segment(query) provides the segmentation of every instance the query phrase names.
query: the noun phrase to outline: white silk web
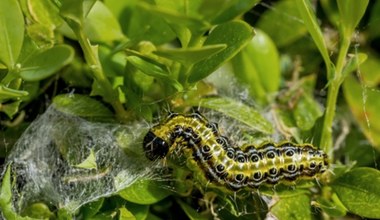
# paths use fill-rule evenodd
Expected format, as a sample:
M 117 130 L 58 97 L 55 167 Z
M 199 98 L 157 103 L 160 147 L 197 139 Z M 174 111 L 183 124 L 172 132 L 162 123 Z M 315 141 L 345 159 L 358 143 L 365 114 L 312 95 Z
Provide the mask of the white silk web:
M 146 160 L 142 150 L 141 141 L 148 128 L 144 123 L 138 122 L 127 125 L 91 122 L 84 119 L 63 113 L 57 110 L 52 105 L 47 111 L 31 124 L 13 148 L 7 160 L 7 164 L 12 164 L 12 175 L 16 178 L 16 183 L 13 187 L 13 203 L 17 211 L 21 211 L 26 206 L 34 202 L 43 202 L 73 212 L 82 205 L 98 198 L 108 196 L 127 187 L 140 178 L 149 176 L 152 164 L 142 161 Z

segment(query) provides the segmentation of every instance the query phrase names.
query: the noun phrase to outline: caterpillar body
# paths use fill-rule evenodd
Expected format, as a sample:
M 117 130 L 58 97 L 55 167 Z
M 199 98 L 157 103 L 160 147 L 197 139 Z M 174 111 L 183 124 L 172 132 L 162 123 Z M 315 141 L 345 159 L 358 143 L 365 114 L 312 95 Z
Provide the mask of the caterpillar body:
M 214 183 L 219 186 L 223 186 L 233 190 L 239 190 L 243 188 L 257 188 L 264 184 L 274 185 L 281 181 L 293 181 L 300 178 L 311 178 L 326 171 L 328 167 L 328 162 L 327 155 L 322 151 L 315 148 L 309 144 L 296 144 L 289 142 L 280 144 L 266 143 L 258 147 L 247 145 L 241 148 L 232 146 L 228 138 L 221 134 L 216 123 L 210 122 L 199 113 L 194 113 L 187 115 L 172 113 L 164 122 L 151 128 L 144 138 L 143 147 L 146 157 L 151 160 L 155 160 L 164 158 L 174 152 L 183 151 L 185 158 L 193 163 L 187 163 L 190 170 L 197 172 L 201 169 L 202 174 L 209 182 Z

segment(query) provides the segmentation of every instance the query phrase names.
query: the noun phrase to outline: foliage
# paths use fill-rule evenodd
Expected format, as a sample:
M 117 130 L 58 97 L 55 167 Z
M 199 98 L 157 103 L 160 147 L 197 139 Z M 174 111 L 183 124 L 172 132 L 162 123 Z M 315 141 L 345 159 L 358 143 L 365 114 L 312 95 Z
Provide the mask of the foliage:
M 1 130 L 0 157 L 5 158 L 8 151 L 28 124 L 45 109 L 45 103 L 51 100 L 59 111 L 95 121 L 129 124 L 136 120 L 144 119 L 151 122 L 167 107 L 176 112 L 185 112 L 196 106 L 220 112 L 242 123 L 263 136 L 275 135 L 301 142 L 312 138 L 315 144 L 328 153 L 332 170 L 320 177 L 319 184 L 301 183 L 295 188 L 281 185 L 273 189 L 262 188 L 260 194 L 221 192 L 199 192 L 187 178 L 187 171 L 182 168 L 172 171 L 174 192 L 165 191 L 155 180 L 142 180 L 110 197 L 99 199 L 83 206 L 74 213 L 37 201 L 18 213 L 12 206 L 12 164 L 4 164 L 0 194 L 0 209 L 5 219 L 162 219 L 186 217 L 193 219 L 209 219 L 216 216 L 222 219 L 246 218 L 262 219 L 272 215 L 280 219 L 309 219 L 350 216 L 369 218 L 380 218 L 380 173 L 376 168 L 380 150 L 380 119 L 377 113 L 380 94 L 377 87 L 380 81 L 379 28 L 380 2 L 361 0 L 314 1 L 298 0 L 265 1 L 259 4 L 260 0 L 196 0 L 192 1 L 142 0 L 115 1 L 75 0 L 33 1 L 21 0 L 0 0 L 0 114 Z M 87 159 L 76 166 L 88 168 L 97 167 L 92 151 Z M 242 87 L 247 94 L 243 100 L 236 98 Z M 261 194 L 273 199 L 270 205 L 262 201 Z M 263 117 L 263 112 L 269 112 L 272 118 Z M 236 81 L 235 90 L 227 83 Z M 77 95 L 59 95 L 74 91 Z M 228 70 L 217 75 L 222 68 Z

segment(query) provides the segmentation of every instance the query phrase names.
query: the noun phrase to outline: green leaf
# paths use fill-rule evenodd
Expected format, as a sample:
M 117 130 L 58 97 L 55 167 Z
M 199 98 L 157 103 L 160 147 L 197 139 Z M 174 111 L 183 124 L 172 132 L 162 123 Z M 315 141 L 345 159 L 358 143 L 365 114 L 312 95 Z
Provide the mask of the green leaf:
M 119 220 L 136 220 L 136 218 L 127 208 L 123 207 L 122 207 L 120 208 L 119 209 Z
M 311 220 L 312 218 L 311 213 L 310 196 L 306 194 L 300 194 L 300 195 L 289 197 L 281 197 L 280 200 L 271 207 L 270 212 L 272 214 L 279 219 L 284 220 Z
M 23 213 L 23 215 L 39 219 L 45 219 L 54 218 L 54 214 L 52 213 L 47 205 L 43 203 L 33 203 L 27 207 Z
M 277 49 L 273 41 L 262 31 L 256 29 L 256 34 L 248 45 L 236 56 L 232 60 L 235 75 L 239 78 L 241 82 L 247 85 L 251 93 L 257 100 L 265 103 L 267 94 L 275 92 L 278 90 L 280 83 L 280 63 Z
M 163 185 L 156 181 L 148 180 L 144 179 L 146 180 L 141 180 L 137 181 L 129 187 L 123 190 L 118 193 L 119 195 L 120 196 L 126 200 L 137 204 L 146 205 L 152 204 L 162 200 L 171 194 L 171 192 L 165 189 Z
M 267 94 L 264 88 L 263 82 L 261 80 L 258 72 L 252 60 L 252 56 L 248 52 L 246 47 L 232 59 L 231 64 L 232 62 L 233 71 L 240 83 L 248 88 L 251 96 L 260 103 L 265 103 Z
M 17 0 L 1 0 L 0 3 L 0 62 L 6 65 L 10 69 L 14 68 L 22 47 L 24 36 L 24 18 L 20 7 Z
M 254 6 L 260 2 L 260 0 L 237 0 L 227 1 L 225 0 L 221 2 L 220 0 L 213 0 L 215 1 L 206 0 L 201 8 L 202 9 L 208 10 L 213 9 L 214 13 L 218 13 L 217 17 L 212 20 L 213 25 L 214 24 L 218 24 L 230 21 L 239 16 L 247 12 L 253 8 Z M 219 7 L 225 2 L 225 6 L 222 8 Z M 213 3 L 214 4 L 210 4 L 209 2 Z
M 78 28 L 83 25 L 84 14 L 83 13 L 83 4 L 84 0 L 61 0 L 60 14 L 68 23 L 71 28 L 73 28 L 72 25 L 76 24 Z
M 21 10 L 17 0 L 2 0 L 0 3 L 0 62 L 7 66 L 9 70 L 10 69 L 14 68 L 17 59 L 20 53 L 22 45 L 24 38 L 24 18 Z
M 82 162 L 76 165 L 73 165 L 78 168 L 89 169 L 97 169 L 96 157 L 94 153 L 93 149 L 90 149 L 90 153 L 88 157 Z
M 21 64 L 20 75 L 24 80 L 29 81 L 38 81 L 46 78 L 50 76 L 55 73 L 64 66 L 68 64 L 73 60 L 74 54 L 74 50 L 70 46 L 66 45 L 58 45 L 51 48 L 42 51 L 32 56 L 27 59 Z
M 336 1 L 326 0 L 321 0 L 320 3 L 321 6 L 323 11 L 326 15 L 331 23 L 336 27 L 338 27 L 339 19 L 339 15 L 337 7 L 337 3 Z
M 110 7 L 110 9 L 118 14 L 118 18 L 122 29 L 125 34 L 132 42 L 149 41 L 157 45 L 169 42 L 176 38 L 175 34 L 168 23 L 166 22 L 164 18 L 155 14 L 150 12 L 149 7 L 148 9 L 142 8 L 137 5 L 136 1 L 105 1 L 106 5 Z
M 262 84 L 267 92 L 277 92 L 280 84 L 280 66 L 279 55 L 276 46 L 272 40 L 267 34 L 260 30 L 256 29 L 256 34 L 251 41 L 247 46 L 247 50 L 248 54 L 252 56 L 252 60 L 259 75 L 261 84 Z
M 12 205 L 12 197 L 11 180 L 10 176 L 11 170 L 11 165 L 8 165 L 5 173 L 2 179 L 2 182 L 0 194 L 0 206 L 2 209 L 4 214 L 11 211 L 12 210 L 9 210 Z
M 206 40 L 204 46 L 210 45 L 221 44 L 226 44 L 227 48 L 220 52 L 211 56 L 210 57 L 195 64 L 189 74 L 188 83 L 194 83 L 208 76 L 219 67 L 229 60 L 239 52 L 249 41 L 253 37 L 254 33 L 252 28 L 247 23 L 240 21 L 233 21 L 219 25 L 214 29 L 212 31 Z
M 346 208 L 344 206 L 337 197 L 336 194 L 333 194 L 333 201 L 330 201 L 325 198 L 322 197 L 318 199 L 319 205 L 322 210 L 331 217 L 342 217 L 346 216 L 347 212 Z
M 169 8 L 158 5 L 154 5 L 148 4 L 142 1 L 139 1 L 137 6 L 141 9 L 149 12 L 153 14 L 157 17 L 163 18 L 170 24 L 179 24 L 180 22 L 181 26 L 184 26 L 189 27 L 189 29 L 200 30 L 202 30 L 209 26 L 209 24 L 198 16 L 194 15 L 189 15 L 180 11 L 174 10 L 173 8 Z
M 89 220 L 114 220 L 115 218 L 115 213 L 116 215 L 115 211 L 111 210 L 113 211 L 105 211 L 98 214 L 88 219 Z M 67 220 L 71 220 L 74 219 L 70 216 Z M 65 220 L 67 219 L 63 219 Z
M 114 16 L 119 19 L 121 18 L 122 14 L 127 8 L 131 6 L 136 5 L 137 0 L 123 1 L 112 1 L 106 0 L 108 1 L 103 1 L 103 2 L 110 10 Z
M 137 56 L 127 56 L 127 61 L 133 65 L 135 67 L 140 70 L 144 73 L 149 76 L 152 76 L 156 78 L 164 80 L 169 82 L 169 84 L 173 86 L 178 91 L 182 91 L 183 89 L 182 85 L 176 80 L 172 78 L 171 77 L 169 72 L 162 67 L 153 63 L 147 61 Z
M 59 11 L 57 7 L 50 1 L 27 1 L 28 6 L 27 4 L 29 14 L 34 21 L 44 25 L 53 29 L 54 29 L 63 23 L 62 19 L 59 15 Z
M 101 208 L 104 203 L 105 198 L 101 198 L 93 202 L 88 203 L 84 205 L 80 208 L 80 212 L 82 215 L 84 219 L 88 219 L 97 214 Z
M 178 199 L 175 201 L 177 201 L 182 209 L 186 214 L 189 219 L 192 220 L 205 220 L 210 219 L 206 217 L 201 215 L 200 213 L 195 210 L 190 206 L 184 202 Z
M 299 99 L 297 103 L 293 112 L 293 116 L 295 120 L 297 127 L 303 130 L 307 130 L 311 129 L 314 125 L 317 119 L 321 117 L 323 113 L 318 103 L 314 100 L 312 96 L 306 93 L 303 93 Z
M 19 56 L 17 61 L 18 63 L 22 63 L 27 59 L 34 56 L 39 52 L 42 51 L 36 43 L 27 35 L 26 35 L 24 39 L 22 49 L 21 47 L 21 52 Z
M 375 88 L 376 86 L 380 84 L 380 57 L 375 53 L 369 51 L 369 53 L 367 54 L 359 53 L 355 56 L 349 59 L 343 71 L 343 74 L 347 74 L 351 73 L 357 69 L 360 71 L 361 75 L 361 77 L 360 77 L 365 85 L 371 88 Z
M 368 23 L 369 24 L 376 24 L 377 21 L 380 20 L 380 1 L 375 1 L 373 5 L 371 7 L 370 17 Z M 375 39 L 380 36 L 380 29 L 376 26 L 378 25 L 368 25 L 368 33 L 369 31 L 368 37 L 370 38 L 369 40 Z
M 204 59 L 217 53 L 226 48 L 226 45 L 222 44 L 218 45 L 214 45 L 206 46 L 199 48 L 174 49 L 158 49 L 160 50 L 153 52 L 158 55 L 181 63 L 186 66 L 189 66 L 194 64 Z
M 60 26 L 63 22 L 63 21 L 59 14 L 59 10 L 52 1 L 28 1 L 20 1 L 25 15 L 30 21 L 27 26 L 27 32 L 30 37 L 38 44 L 42 47 L 46 47 L 46 44 L 50 46 L 54 44 L 55 38 L 55 32 L 56 28 Z M 22 5 L 23 2 L 26 5 Z
M 315 13 L 312 8 L 311 4 L 309 0 L 298 0 L 296 1 L 299 12 L 304 22 L 306 27 L 313 39 L 318 49 L 322 56 L 326 66 L 327 72 L 328 74 L 332 74 L 331 69 L 332 62 L 331 62 L 326 44 L 324 40 L 322 32 L 317 21 L 317 19 Z
M 239 121 L 246 124 L 251 127 L 259 131 L 267 134 L 271 134 L 273 132 L 273 128 L 270 122 L 263 118 L 263 117 L 259 112 L 252 108 L 248 106 L 229 98 L 219 97 L 212 97 L 208 98 L 204 98 L 197 101 L 200 103 L 192 103 L 195 105 L 199 105 L 199 106 L 211 109 L 218 111 Z
M 65 94 L 59 95 L 54 97 L 53 102 L 55 108 L 60 111 L 70 114 L 82 117 L 90 118 L 109 119 L 113 117 L 113 113 L 100 102 L 87 96 L 76 94 Z
M 96 1 L 94 5 L 88 15 L 84 21 L 84 31 L 91 41 L 98 42 L 110 42 L 118 40 L 122 40 L 126 38 L 125 37 L 122 32 L 119 24 L 117 20 L 114 16 L 104 4 L 100 1 Z
M 337 0 L 338 7 L 340 16 L 340 20 L 342 28 L 343 28 L 343 32 L 347 37 L 351 37 L 356 27 L 363 16 L 366 10 L 369 0 L 362 0 L 358 1 L 356 0 Z
M 344 174 L 335 180 L 332 184 L 333 189 L 336 193 L 341 201 L 346 207 L 349 211 L 362 217 L 369 218 L 380 219 L 380 171 L 372 168 L 362 167 L 351 170 Z
M 356 167 L 371 166 L 375 163 L 374 162 L 380 158 L 380 151 L 374 151 L 373 146 L 367 139 L 364 134 L 360 126 L 355 123 L 355 127 L 351 127 L 350 131 L 345 140 L 344 148 L 339 151 L 335 154 L 337 159 L 343 156 L 353 162 Z
M 160 7 L 172 11 L 174 11 L 187 16 L 198 17 L 198 18 L 201 16 L 198 11 L 202 6 L 203 0 L 182 1 L 164 0 L 154 0 L 155 4 Z
M 182 48 L 187 48 L 191 40 L 192 36 L 192 34 L 189 28 L 182 26 L 178 24 L 171 24 L 170 26 L 173 31 L 174 31 L 178 38 L 181 44 Z
M 128 202 L 127 202 L 125 206 L 135 217 L 137 220 L 141 220 L 150 219 L 148 218 L 149 210 L 149 206 L 147 205 L 140 205 Z
M 294 1 L 290 0 L 277 1 L 272 7 L 271 5 L 271 10 L 265 11 L 260 17 L 255 27 L 259 28 L 269 35 L 278 47 L 284 47 L 292 44 L 296 41 L 305 36 L 307 30 L 305 26 L 301 21 L 302 19 L 299 12 L 295 6 Z

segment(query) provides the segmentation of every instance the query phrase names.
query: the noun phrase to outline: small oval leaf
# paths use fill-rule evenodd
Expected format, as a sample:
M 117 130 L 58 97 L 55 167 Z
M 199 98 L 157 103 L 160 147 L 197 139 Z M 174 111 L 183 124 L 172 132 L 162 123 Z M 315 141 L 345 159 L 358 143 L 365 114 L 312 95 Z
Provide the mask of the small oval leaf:
M 234 21 L 226 23 L 217 26 L 210 34 L 206 40 L 203 46 L 221 44 L 226 44 L 227 48 L 222 51 L 211 56 L 206 59 L 199 62 L 195 64 L 189 74 L 188 82 L 194 83 L 206 77 L 227 61 L 237 54 L 249 41 L 253 37 L 254 33 L 252 28 L 246 23 L 242 21 Z
M 32 56 L 25 60 L 22 64 L 21 70 L 20 71 L 20 75 L 24 80 L 29 81 L 37 81 L 41 80 L 50 76 L 66 65 L 72 61 L 74 54 L 74 50 L 70 46 L 66 45 L 59 45 L 42 51 Z
M 372 168 L 364 167 L 360 168 L 352 169 L 352 170 L 344 174 L 335 180 L 332 185 L 333 189 L 336 193 L 341 201 L 346 207 L 350 212 L 354 213 L 363 217 L 369 218 L 380 219 L 380 171 Z
M 86 96 L 82 95 L 74 94 L 76 95 L 70 95 L 64 94 L 56 96 L 53 100 L 53 103 L 56 109 L 62 112 L 82 117 L 90 118 L 109 119 L 113 117 L 113 113 L 101 103 L 96 100 Z
M 199 48 L 174 49 L 161 49 L 157 51 L 153 52 L 157 55 L 171 59 L 175 61 L 181 62 L 183 64 L 187 66 L 194 64 L 197 62 L 215 54 L 226 48 L 226 44 L 221 44 L 219 45 L 212 45 L 206 46 Z
M 312 219 L 311 212 L 311 205 L 310 196 L 306 194 L 300 194 L 300 195 L 289 197 L 283 197 L 270 209 L 270 213 L 275 216 L 279 219 L 284 220 L 310 220 Z
M 137 56 L 127 56 L 127 61 L 135 67 L 144 73 L 149 76 L 152 76 L 156 78 L 165 80 L 166 81 L 171 85 L 178 91 L 182 91 L 183 89 L 182 85 L 176 80 L 170 77 L 170 73 L 165 69 L 162 67 L 151 62 L 149 62 Z
M 315 13 L 312 9 L 311 4 L 309 0 L 298 0 L 296 1 L 299 12 L 305 24 L 305 25 L 313 39 L 322 56 L 326 66 L 328 74 L 331 74 L 331 62 L 327 47 L 321 30 L 318 23 L 317 24 L 317 19 Z
M 171 192 L 167 190 L 166 190 L 157 182 L 150 180 L 139 180 L 129 187 L 119 192 L 119 196 L 120 196 L 126 200 L 137 204 L 146 205 L 155 203 L 163 199 L 171 194 Z
M 363 16 L 366 10 L 369 0 L 359 0 L 361 1 L 353 0 L 337 0 L 338 7 L 340 16 L 340 21 L 346 36 L 350 38 L 352 34 L 359 22 Z
M 23 42 L 24 36 L 24 18 L 20 7 L 17 0 L 1 0 L 0 3 L 0 62 L 4 63 L 9 69 L 13 68 L 20 53 Z

